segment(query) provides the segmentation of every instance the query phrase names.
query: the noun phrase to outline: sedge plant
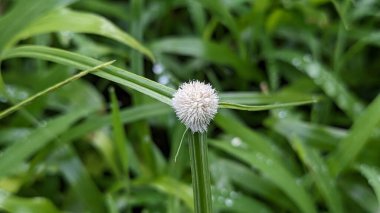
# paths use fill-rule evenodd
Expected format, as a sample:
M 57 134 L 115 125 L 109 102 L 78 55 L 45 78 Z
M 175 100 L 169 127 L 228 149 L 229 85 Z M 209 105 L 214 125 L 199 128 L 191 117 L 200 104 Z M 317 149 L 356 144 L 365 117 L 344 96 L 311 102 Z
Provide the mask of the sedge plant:
M 194 195 L 194 208 L 196 213 L 209 213 L 213 212 L 212 207 L 212 196 L 209 167 L 208 162 L 207 130 L 210 123 L 218 111 L 218 107 L 225 107 L 240 109 L 256 110 L 255 106 L 246 106 L 233 104 L 229 106 L 230 104 L 223 103 L 219 106 L 219 98 L 214 88 L 209 84 L 203 83 L 199 81 L 191 81 L 182 84 L 174 94 L 172 100 L 172 106 L 174 109 L 178 118 L 187 128 L 184 134 L 185 134 L 189 128 L 192 134 L 188 134 L 188 138 L 193 191 Z
M 122 177 L 104 175 L 91 169 L 93 164 L 77 169 L 73 163 L 70 168 L 57 166 L 57 172 L 48 169 L 51 161 L 40 156 L 47 153 L 54 158 L 52 146 L 39 146 L 42 135 L 34 134 L 38 140 L 21 143 L 17 140 L 0 146 L 10 148 L 1 158 L 2 165 L 9 161 L 9 167 L 16 167 L 15 158 L 20 159 L 20 152 L 27 151 L 22 161 L 38 168 L 6 177 L 14 182 L 27 177 L 19 192 L 13 193 L 16 198 L 42 196 L 52 200 L 59 209 L 70 212 L 107 212 L 102 206 L 104 192 L 111 195 L 107 199 L 110 212 L 126 212 L 129 207 L 131 211 L 168 212 L 191 212 L 193 201 L 187 166 L 193 164 L 193 182 L 196 211 L 239 212 L 377 212 L 379 165 L 378 153 L 379 147 L 377 132 L 380 118 L 380 98 L 375 98 L 379 91 L 378 64 L 378 41 L 377 31 L 379 1 L 310 1 L 306 4 L 300 1 L 175 1 L 171 4 L 166 1 L 79 1 L 70 8 L 55 8 L 48 13 L 38 9 L 59 2 L 74 2 L 58 0 L 4 1 L 22 5 L 16 8 L 30 11 L 10 12 L 0 22 L 0 48 L 4 56 L 16 58 L 3 63 L 5 83 L 23 88 L 23 84 L 11 79 L 12 74 L 27 68 L 31 60 L 16 59 L 23 56 L 53 61 L 84 71 L 114 58 L 119 62 L 90 73 L 104 79 L 93 81 L 94 76 L 76 80 L 72 85 L 90 80 L 100 94 L 112 81 L 143 93 L 167 104 L 146 108 L 149 101 L 143 95 L 117 90 L 118 95 L 131 95 L 132 107 L 120 110 L 122 130 L 127 129 L 126 139 L 121 141 L 134 153 L 138 153 L 138 160 L 129 159 L 125 175 L 130 175 L 130 188 Z M 236 121 L 221 109 L 212 122 L 218 127 L 218 131 L 193 131 L 188 127 L 191 163 L 183 158 L 177 163 L 172 163 L 165 155 L 166 148 L 157 132 L 167 134 L 175 147 L 182 129 L 171 122 L 174 114 L 157 120 L 152 114 L 170 113 L 176 91 L 171 86 L 189 79 L 201 79 L 211 83 L 218 91 L 218 108 L 229 108 L 243 110 L 261 110 L 269 105 L 285 106 L 317 94 L 328 98 L 311 107 L 275 110 L 270 113 L 235 113 Z M 92 149 L 78 149 L 93 131 L 70 124 L 66 131 L 63 124 L 75 119 L 70 117 L 69 121 L 46 124 L 58 128 L 55 133 L 66 146 L 73 141 L 79 154 L 63 165 L 72 162 L 86 162 L 87 156 L 95 154 Z M 59 44 L 59 36 L 49 36 L 55 48 L 69 49 L 69 53 L 36 46 L 51 44 L 45 37 L 35 37 L 36 33 L 48 33 L 57 31 L 98 34 L 95 36 L 79 35 L 76 39 L 93 41 L 93 45 L 82 42 L 68 46 Z M 146 55 L 146 59 L 154 57 L 153 63 L 162 63 L 164 70 L 153 74 L 146 69 L 150 67 L 143 58 L 125 55 L 125 49 L 117 42 L 121 42 Z M 50 190 L 50 196 L 41 189 L 40 185 L 52 186 L 55 179 L 67 181 L 63 190 L 70 192 L 74 189 L 80 192 L 78 198 L 66 194 L 62 203 L 60 189 Z M 117 123 L 106 119 L 84 121 L 80 118 L 75 124 L 85 125 L 94 124 L 112 128 Z M 15 113 L 0 122 L 3 127 L 16 127 L 21 113 Z M 42 62 L 42 66 L 34 66 L 45 75 L 46 68 L 54 70 L 53 80 L 59 74 L 55 64 Z M 92 96 L 82 95 L 74 99 L 84 108 L 94 101 Z M 207 162 L 207 153 L 211 157 L 209 162 L 214 200 L 210 201 L 210 187 Z M 117 30 L 101 16 L 109 16 L 124 28 Z M 88 190 L 91 180 L 80 175 L 89 171 L 93 180 L 92 188 L 99 188 L 99 192 Z M 33 80 L 33 85 L 41 85 L 30 92 L 40 91 L 50 84 Z M 112 133 L 98 127 L 95 133 L 97 142 L 101 140 L 98 133 L 108 136 Z M 75 180 L 88 180 L 74 185 L 71 176 L 73 170 L 80 177 Z M 133 41 L 132 37 L 147 44 L 148 49 Z M 111 51 L 93 54 L 102 46 Z M 86 208 L 73 210 L 67 206 L 79 206 L 83 203 Z M 127 106 L 123 96 L 118 96 L 123 108 Z M 38 119 L 52 118 L 52 114 L 41 117 L 33 110 Z M 265 93 L 254 92 L 260 83 Z M 19 44 L 35 44 L 34 47 L 24 48 Z M 95 8 L 86 4 L 103 3 Z M 80 129 L 83 136 L 74 140 Z M 366 192 L 363 197 L 351 192 Z M 130 37 L 123 30 L 129 26 Z M 143 120 L 143 125 L 136 121 L 136 116 Z M 96 160 L 98 166 L 107 158 Z M 16 44 L 14 39 L 23 39 L 22 43 Z M 145 79 L 145 75 L 162 84 Z M 11 44 L 7 45 L 6 39 L 11 37 Z M 76 89 L 76 95 L 86 89 Z M 76 111 L 64 110 L 67 115 Z M 195 109 L 202 109 L 203 105 L 196 105 Z M 113 192 L 115 185 L 122 187 Z M 39 207 L 38 212 L 48 212 Z M 115 42 L 106 42 L 107 37 Z M 35 155 L 30 156 L 32 148 Z M 89 57 L 102 61 L 93 61 Z M 58 130 L 64 132 L 61 137 Z M 266 91 L 265 82 L 269 84 Z
M 198 81 L 190 81 L 192 82 L 182 84 L 174 95 L 172 105 L 178 117 L 192 133 L 188 137 L 190 155 L 190 159 L 193 187 L 195 212 L 203 212 L 207 213 L 212 212 L 212 203 L 210 181 L 210 175 L 208 163 L 206 136 L 207 129 L 210 122 L 217 112 L 218 104 L 218 97 L 216 91 L 209 84 L 205 84 Z

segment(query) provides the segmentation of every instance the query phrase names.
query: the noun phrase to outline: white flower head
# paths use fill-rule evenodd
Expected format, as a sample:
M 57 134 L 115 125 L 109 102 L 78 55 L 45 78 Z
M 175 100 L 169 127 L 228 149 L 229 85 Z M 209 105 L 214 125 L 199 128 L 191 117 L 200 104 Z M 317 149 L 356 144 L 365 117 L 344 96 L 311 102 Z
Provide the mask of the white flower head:
M 193 132 L 198 132 L 202 133 L 207 131 L 207 128 L 210 122 L 214 117 L 217 112 L 218 106 L 218 97 L 216 92 L 210 84 L 206 84 L 202 82 L 196 81 L 191 81 L 181 85 L 174 95 L 172 101 L 172 105 L 175 111 L 177 116 L 183 124 Z

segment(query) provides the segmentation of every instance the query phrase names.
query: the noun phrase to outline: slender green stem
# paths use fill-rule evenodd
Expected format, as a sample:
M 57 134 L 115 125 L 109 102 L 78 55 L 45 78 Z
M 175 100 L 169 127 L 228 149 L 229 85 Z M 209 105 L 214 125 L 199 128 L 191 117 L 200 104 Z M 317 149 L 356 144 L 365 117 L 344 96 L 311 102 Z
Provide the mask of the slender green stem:
M 199 133 L 195 133 L 193 134 L 189 134 L 189 142 L 190 158 L 192 177 L 192 181 L 194 196 L 195 213 L 212 213 L 212 200 L 211 196 L 210 175 L 208 164 L 208 155 L 206 139 L 206 135 Z

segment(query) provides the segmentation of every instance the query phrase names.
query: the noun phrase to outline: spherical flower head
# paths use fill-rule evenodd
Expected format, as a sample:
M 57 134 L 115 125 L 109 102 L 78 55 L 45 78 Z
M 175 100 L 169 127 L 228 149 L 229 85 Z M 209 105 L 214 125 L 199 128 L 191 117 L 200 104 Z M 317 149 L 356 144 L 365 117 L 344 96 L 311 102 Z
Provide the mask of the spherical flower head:
M 217 112 L 218 104 L 218 97 L 216 91 L 212 88 L 210 84 L 206 84 L 202 82 L 196 81 L 191 81 L 181 85 L 174 95 L 172 101 L 172 105 L 175 111 L 177 116 L 183 124 L 193 132 L 198 132 L 203 133 L 207 131 L 207 128 L 210 122 L 214 117 Z

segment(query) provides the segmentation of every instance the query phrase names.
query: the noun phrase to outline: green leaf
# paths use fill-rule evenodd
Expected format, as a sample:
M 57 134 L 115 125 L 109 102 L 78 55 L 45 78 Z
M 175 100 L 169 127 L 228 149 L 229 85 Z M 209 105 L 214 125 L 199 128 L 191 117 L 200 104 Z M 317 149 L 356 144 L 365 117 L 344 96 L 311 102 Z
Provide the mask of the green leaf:
M 234 20 L 232 15 L 229 12 L 226 6 L 226 4 L 220 0 L 198 0 L 204 7 L 211 11 L 212 14 L 214 15 L 225 25 L 233 32 L 231 33 L 238 33 L 237 25 L 236 24 Z
M 357 117 L 364 108 L 363 104 L 359 101 L 357 97 L 352 94 L 347 88 L 343 82 L 335 76 L 325 67 L 316 60 L 312 60 L 309 55 L 302 55 L 298 52 L 286 51 L 277 51 L 276 54 L 278 58 L 284 60 L 293 65 L 299 70 L 303 72 L 309 76 L 314 82 L 317 85 L 336 103 L 338 107 L 344 111 L 347 115 L 353 118 Z
M 202 33 L 204 28 L 205 28 L 206 22 L 206 16 L 205 12 L 202 7 L 200 3 L 196 1 L 186 0 L 187 6 L 192 19 L 192 21 L 198 34 L 200 34 Z
M 380 210 L 380 171 L 376 168 L 363 164 L 358 166 L 359 171 L 367 178 L 368 182 L 372 187 L 376 195 L 378 203 L 378 207 Z
M 53 9 L 64 6 L 71 3 L 76 0 L 35 0 L 31 1 L 16 1 L 12 9 L 5 15 L 0 18 L 0 57 L 2 52 L 8 48 L 12 46 L 12 39 L 33 21 L 44 14 Z M 6 96 L 5 84 L 0 70 L 0 94 Z
M 274 158 L 278 158 L 279 154 L 275 148 L 270 140 L 256 132 L 253 131 L 247 126 L 242 122 L 236 119 L 225 111 L 221 111 L 214 117 L 214 122 L 225 132 L 229 134 L 237 137 L 236 139 L 240 141 L 241 140 L 248 143 L 258 151 Z
M 51 10 L 71 3 L 76 0 L 34 0 L 32 1 L 16 1 L 16 2 L 12 10 L 7 13 L 6 15 L 1 17 L 0 22 L 0 50 L 2 51 L 11 46 L 11 41 L 23 30 L 28 26 L 35 20 L 42 16 Z
M 217 187 L 213 190 L 213 196 L 215 199 L 213 203 L 217 212 L 227 212 L 246 213 L 257 212 L 264 213 L 268 213 L 272 211 L 262 202 L 258 200 L 252 198 L 243 194 L 238 192 L 232 191 L 226 193 L 226 189 L 221 189 Z
M 120 212 L 118 210 L 117 204 L 115 200 L 112 196 L 111 194 L 106 194 L 107 209 L 109 213 L 116 213 Z
M 107 114 L 102 116 L 94 114 L 90 116 L 85 121 L 75 126 L 74 126 L 60 137 L 59 144 L 63 144 L 71 142 L 85 136 L 85 135 L 103 127 L 112 125 L 112 114 Z M 132 123 L 144 119 L 146 119 L 161 115 L 165 115 L 173 110 L 167 106 L 161 103 L 157 103 L 155 104 L 148 104 L 129 108 L 125 109 L 120 112 L 120 119 L 123 124 Z M 127 148 L 129 159 L 129 166 L 134 172 L 139 173 L 141 172 L 140 164 L 137 160 L 137 156 L 130 145 L 128 150 Z
M 97 151 L 101 154 L 102 158 L 105 162 L 109 168 L 116 177 L 118 180 L 121 176 L 120 173 L 121 170 L 119 165 L 117 161 L 118 159 L 114 156 L 116 156 L 116 148 L 115 148 L 113 140 L 108 136 L 108 131 L 105 129 L 99 129 L 101 130 L 94 131 L 92 134 L 92 139 L 91 143 Z M 66 141 L 62 142 L 61 141 L 59 142 L 63 143 Z M 70 132 L 71 129 L 67 131 Z
M 113 66 L 107 66 L 109 67 L 100 68 L 98 72 L 93 73 L 98 76 L 121 84 L 136 90 L 152 97 L 171 106 L 171 98 L 175 90 L 140 76 Z M 59 63 L 70 66 L 74 66 L 80 69 L 88 69 L 101 63 L 97 60 L 70 52 L 58 49 L 38 46 L 22 46 L 7 51 L 4 55 L 4 59 L 19 57 L 30 57 L 53 61 Z M 266 106 L 250 106 L 231 103 L 221 103 L 220 106 L 224 108 L 239 109 L 254 111 L 272 109 L 280 107 L 292 106 L 311 103 L 315 101 L 314 99 L 292 103 L 277 104 Z
M 266 94 L 259 92 L 240 92 L 223 92 L 219 94 L 220 102 L 228 102 L 237 104 L 250 105 L 257 105 L 272 104 L 286 102 L 300 102 L 307 101 L 318 100 L 318 96 L 306 94 L 295 92 L 291 92 L 283 91 L 276 93 Z
M 331 0 L 331 1 L 335 7 L 335 8 L 337 11 L 346 30 L 348 30 L 349 29 L 351 24 L 350 25 L 349 20 L 348 15 L 347 15 L 350 4 L 350 2 L 349 0 L 339 1 L 339 2 L 336 0 Z
M 60 138 L 60 142 L 63 143 L 71 141 L 85 135 L 85 134 L 105 126 L 112 125 L 112 115 L 108 114 L 100 116 L 98 115 L 93 115 L 89 117 L 83 122 L 77 125 L 72 127 L 69 131 L 65 132 Z M 160 103 L 159 104 L 148 104 L 129 108 L 121 111 L 120 114 L 121 121 L 123 124 L 130 123 L 143 119 L 145 119 L 160 115 L 166 114 L 172 111 L 172 109 Z
M 339 65 L 342 66 L 352 60 L 355 55 L 360 54 L 363 49 L 369 45 L 372 45 L 378 47 L 380 46 L 380 32 L 378 31 L 369 31 L 369 32 L 363 35 L 359 33 L 359 38 L 357 38 L 358 41 L 352 45 L 350 47 L 344 54 L 339 62 Z M 369 7 L 374 8 L 374 4 Z
M 342 129 L 335 128 L 333 127 L 304 122 L 294 119 L 286 119 L 288 118 L 281 119 L 271 118 L 267 120 L 266 119 L 265 124 L 278 133 L 286 137 L 290 135 L 295 135 L 299 138 L 305 143 L 316 148 L 324 150 L 332 150 L 337 146 L 337 142 L 346 136 L 347 132 Z
M 103 196 L 91 178 L 86 169 L 82 163 L 80 159 L 75 152 L 70 146 L 65 145 L 59 148 L 58 153 L 58 157 L 60 158 L 59 167 L 65 179 L 70 185 L 74 191 L 79 202 L 84 206 L 84 210 L 91 212 L 98 213 L 105 212 L 105 205 Z
M 154 56 L 148 49 L 141 45 L 138 41 L 106 19 L 100 16 L 91 13 L 79 12 L 64 8 L 61 8 L 37 19 L 31 25 L 24 29 L 21 33 L 14 37 L 14 41 L 26 38 L 35 35 L 45 33 L 64 31 L 74 32 L 81 33 L 89 33 L 98 35 L 110 38 L 120 42 L 133 48 L 147 55 L 150 59 L 154 61 Z
M 31 132 L 32 130 L 29 128 L 7 128 L 3 127 L 5 128 L 1 128 L 0 133 L 0 145 L 2 146 L 5 144 L 9 144 L 16 140 L 17 141 L 28 136 Z
M 349 207 L 351 207 L 353 203 L 361 207 L 360 209 L 361 213 L 364 209 L 367 212 L 377 212 L 378 210 L 378 202 L 373 192 L 368 186 L 366 183 L 364 183 L 360 182 L 355 179 L 351 178 L 346 178 L 348 179 L 339 179 L 341 180 L 339 184 L 345 193 L 345 195 L 350 198 L 345 200 L 345 205 Z
M 377 127 L 380 121 L 380 95 L 378 95 L 359 117 L 355 120 L 353 125 L 347 135 L 339 144 L 337 148 L 331 155 L 329 158 L 330 167 L 335 175 L 336 175 L 346 168 L 356 157 L 360 153 L 367 143 L 368 140 L 373 132 Z
M 0 157 L 0 177 L 4 176 L 12 172 L 12 170 L 25 160 L 30 157 L 45 146 L 59 135 L 66 131 L 73 123 L 90 112 L 90 110 L 86 109 L 81 111 L 76 111 L 60 116 L 49 121 L 43 126 L 37 129 L 30 133 L 28 137 L 14 143 L 1 152 Z
M 111 81 L 118 83 L 136 90 L 171 106 L 171 97 L 175 90 L 155 82 L 143 77 L 122 69 L 112 66 L 101 68 L 101 69 L 93 74 Z M 19 57 L 28 57 L 42 59 L 51 61 L 69 66 L 73 66 L 79 69 L 88 69 L 102 63 L 95 59 L 67 51 L 53 48 L 38 46 L 23 46 L 11 49 L 4 54 L 4 59 Z
M 0 112 L 0 119 L 1 119 L 19 109 L 27 104 L 31 103 L 32 102 L 36 99 L 59 88 L 67 84 L 84 76 L 91 72 L 96 71 L 96 70 L 109 65 L 113 63 L 115 61 L 110 61 L 86 70 L 81 72 L 54 85 L 50 87 L 49 87 L 42 91 L 30 97 L 11 107 L 5 110 Z
M 312 100 L 296 102 L 285 103 L 273 104 L 258 106 L 254 106 L 239 104 L 224 102 L 220 102 L 219 105 L 220 108 L 235 109 L 239 110 L 254 111 L 258 111 L 269 110 L 279 108 L 296 106 L 314 103 L 317 101 L 312 99 Z
M 163 176 L 155 180 L 151 183 L 150 184 L 157 189 L 161 191 L 170 195 L 172 195 L 179 198 L 185 203 L 188 208 L 193 210 L 194 209 L 193 200 L 193 195 L 191 187 L 169 177 Z
M 220 177 L 224 183 L 226 177 L 235 185 L 244 190 L 244 192 L 251 192 L 259 197 L 272 203 L 272 207 L 277 205 L 281 208 L 287 209 L 291 212 L 296 212 L 296 207 L 292 205 L 291 201 L 275 186 L 271 182 L 266 179 L 263 179 L 258 173 L 254 171 L 250 168 L 238 162 L 226 159 L 218 158 L 212 163 L 211 168 L 213 174 L 215 169 L 216 170 L 222 171 L 223 177 Z M 282 197 L 282 199 L 278 199 L 278 197 Z M 227 170 L 229 172 L 223 172 Z M 214 195 L 215 198 L 215 192 Z
M 51 201 L 45 198 L 39 197 L 25 198 L 19 197 L 12 195 L 6 191 L 0 190 L 0 209 L 4 210 L 8 212 L 17 213 L 38 213 L 42 212 L 47 213 L 58 213 L 60 212 L 54 205 Z
M 151 49 L 155 52 L 159 54 L 164 53 L 176 54 L 195 57 L 210 61 L 214 63 L 225 65 L 229 65 L 235 68 L 237 74 L 243 78 L 251 78 L 262 79 L 261 75 L 257 74 L 257 72 L 247 72 L 254 69 L 249 62 L 238 57 L 229 47 L 225 45 L 207 41 L 203 41 L 197 38 L 189 37 L 185 38 L 170 38 L 162 39 L 151 44 Z
M 316 150 L 309 147 L 301 141 L 296 137 L 289 135 L 289 140 L 300 158 L 303 162 L 309 169 L 314 180 L 318 188 L 325 200 L 330 211 L 336 213 L 340 213 L 344 212 L 340 194 L 339 194 L 335 180 L 330 173 L 326 164 L 320 155 Z
M 124 174 L 128 176 L 129 165 L 128 158 L 127 146 L 126 145 L 127 141 L 120 115 L 119 105 L 118 100 L 116 96 L 116 94 L 113 88 L 111 88 L 110 92 L 111 98 L 112 120 L 113 132 L 115 144 L 115 146 L 118 158 L 121 163 L 121 167 Z
M 262 173 L 264 177 L 269 179 L 271 181 L 287 195 L 298 207 L 302 212 L 306 212 L 315 213 L 316 210 L 312 201 L 309 195 L 306 191 L 301 185 L 297 184 L 296 178 L 286 169 L 274 159 L 263 153 L 253 149 L 250 149 L 249 146 L 242 142 L 241 141 L 238 147 L 234 142 L 229 143 L 225 141 L 220 141 L 212 140 L 211 145 L 226 152 L 227 153 L 257 169 Z

